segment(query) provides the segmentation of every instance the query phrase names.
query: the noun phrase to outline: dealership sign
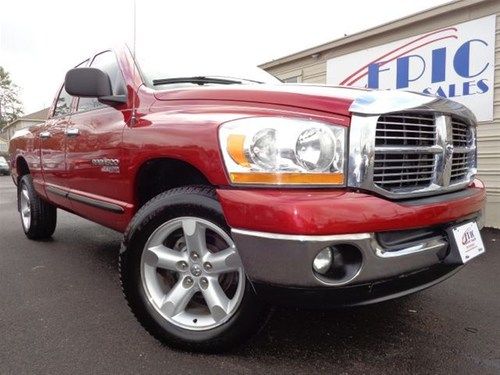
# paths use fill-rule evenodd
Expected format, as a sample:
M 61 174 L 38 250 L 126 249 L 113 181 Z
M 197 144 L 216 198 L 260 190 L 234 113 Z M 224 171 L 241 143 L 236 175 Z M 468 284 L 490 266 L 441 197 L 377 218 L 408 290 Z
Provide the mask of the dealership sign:
M 330 59 L 327 63 L 327 84 L 386 89 L 398 89 L 416 91 L 447 98 L 460 102 L 472 110 L 479 121 L 487 121 L 493 118 L 494 73 L 495 57 L 495 16 L 493 15 L 430 32 L 420 35 Z

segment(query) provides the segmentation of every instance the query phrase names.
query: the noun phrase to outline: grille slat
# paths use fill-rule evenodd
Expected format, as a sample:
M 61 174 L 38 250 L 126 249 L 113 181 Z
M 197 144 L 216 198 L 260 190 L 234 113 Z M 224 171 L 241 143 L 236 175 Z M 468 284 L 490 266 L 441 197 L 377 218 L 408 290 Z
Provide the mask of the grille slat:
M 436 183 L 438 174 L 443 172 L 436 169 L 437 162 L 443 158 L 445 146 L 438 138 L 437 132 L 436 117 L 434 113 L 401 112 L 383 115 L 379 117 L 375 134 L 375 152 L 373 170 L 373 183 L 384 190 L 391 191 L 403 190 L 407 192 L 413 189 L 422 190 Z M 452 154 L 450 180 L 451 184 L 464 181 L 468 177 L 474 150 L 470 147 L 474 146 L 474 136 L 473 129 L 464 121 L 460 118 L 452 116 L 450 121 L 452 134 L 448 134 L 447 138 L 458 150 Z M 439 146 L 442 147 L 443 152 L 439 152 Z
M 377 130 L 377 133 L 385 133 L 389 132 L 404 133 L 411 133 L 424 134 L 435 135 L 435 132 L 433 131 L 416 130 L 402 129 L 385 129 L 383 130 Z

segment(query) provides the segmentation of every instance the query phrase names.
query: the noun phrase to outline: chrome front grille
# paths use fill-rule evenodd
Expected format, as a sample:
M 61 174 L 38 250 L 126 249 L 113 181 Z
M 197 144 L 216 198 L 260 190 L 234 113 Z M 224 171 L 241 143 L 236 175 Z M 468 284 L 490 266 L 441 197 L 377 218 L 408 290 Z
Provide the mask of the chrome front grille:
M 474 128 L 463 119 L 455 115 L 445 115 L 428 111 L 413 112 L 409 111 L 385 114 L 378 117 L 376 123 L 373 162 L 371 181 L 375 189 L 393 196 L 410 196 L 414 193 L 438 192 L 466 184 L 475 172 L 475 151 Z
M 352 114 L 349 132 L 349 154 L 347 186 L 354 189 L 373 192 L 391 199 L 416 198 L 465 189 L 476 175 L 476 120 L 474 114 L 467 108 L 459 103 L 443 98 L 402 91 L 385 90 L 381 91 L 360 90 L 349 109 Z

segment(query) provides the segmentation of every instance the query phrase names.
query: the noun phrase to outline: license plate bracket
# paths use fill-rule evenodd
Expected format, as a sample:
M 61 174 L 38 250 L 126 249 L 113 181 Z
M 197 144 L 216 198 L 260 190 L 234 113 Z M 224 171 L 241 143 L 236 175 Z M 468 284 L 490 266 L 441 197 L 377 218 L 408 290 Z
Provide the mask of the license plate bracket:
M 485 252 L 485 248 L 476 221 L 470 221 L 461 224 L 452 226 L 447 229 L 448 236 L 450 240 L 450 245 L 451 247 L 449 255 L 445 259 L 446 263 L 459 264 L 464 264 Z

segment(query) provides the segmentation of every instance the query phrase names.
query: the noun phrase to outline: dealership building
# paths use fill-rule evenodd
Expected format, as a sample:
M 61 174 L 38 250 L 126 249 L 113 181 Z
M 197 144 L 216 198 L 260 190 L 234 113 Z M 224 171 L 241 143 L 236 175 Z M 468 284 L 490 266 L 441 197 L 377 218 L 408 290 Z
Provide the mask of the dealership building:
M 500 0 L 458 0 L 355 34 L 265 63 L 259 66 L 286 82 L 353 86 L 386 89 L 403 89 L 437 95 L 455 100 L 469 107 L 474 113 L 478 121 L 478 175 L 486 184 L 488 197 L 486 211 L 486 225 L 500 228 Z

